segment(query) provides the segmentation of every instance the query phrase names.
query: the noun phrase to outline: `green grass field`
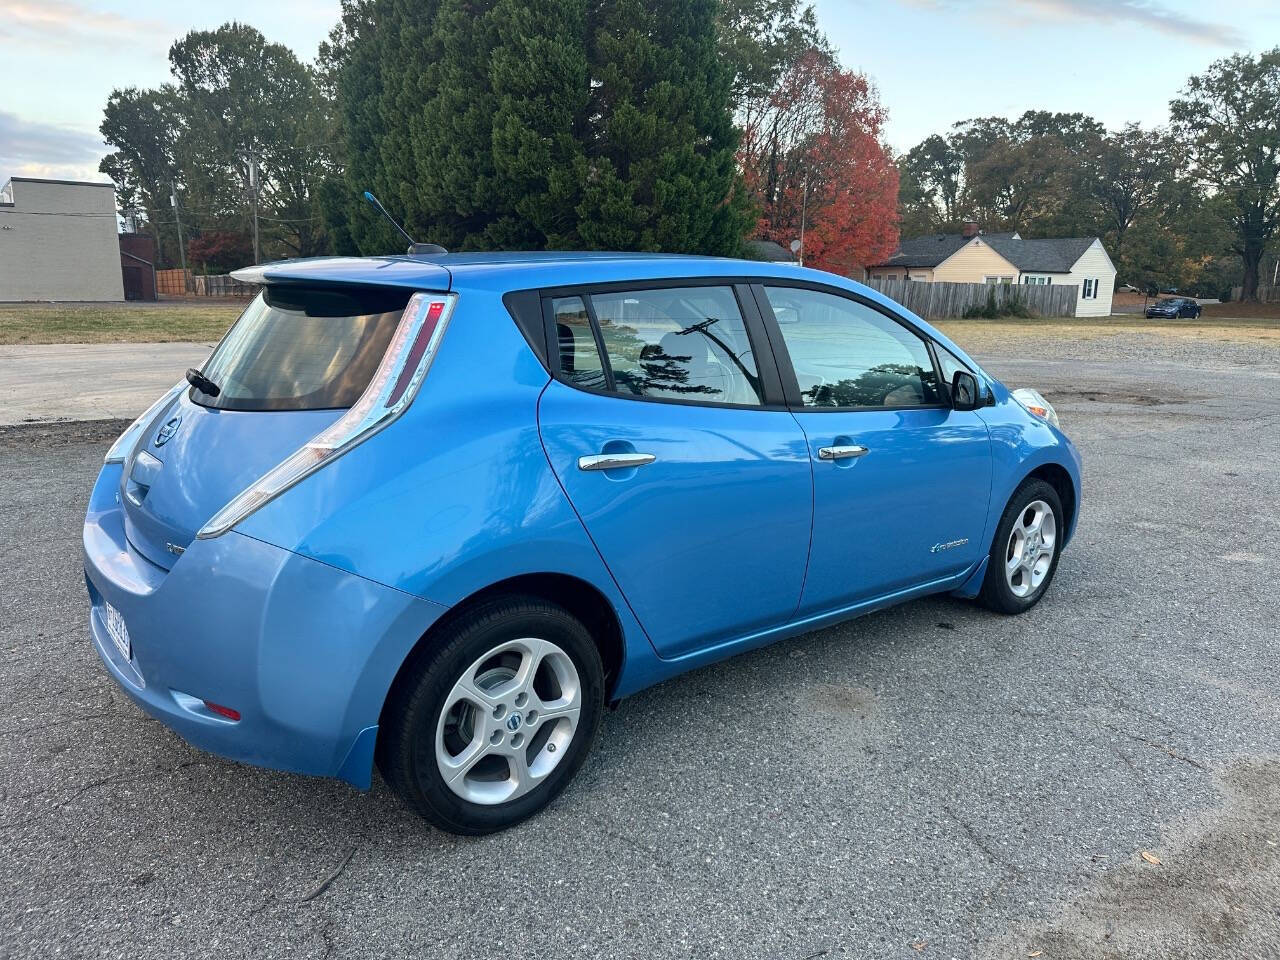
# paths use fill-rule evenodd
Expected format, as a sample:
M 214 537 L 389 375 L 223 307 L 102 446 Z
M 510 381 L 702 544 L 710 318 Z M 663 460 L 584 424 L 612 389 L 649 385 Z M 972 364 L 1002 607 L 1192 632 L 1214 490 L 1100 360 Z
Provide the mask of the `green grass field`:
M 29 344 L 186 341 L 205 342 L 218 340 L 243 309 L 245 304 L 225 301 L 207 304 L 183 302 L 148 304 L 0 304 L 0 345 Z

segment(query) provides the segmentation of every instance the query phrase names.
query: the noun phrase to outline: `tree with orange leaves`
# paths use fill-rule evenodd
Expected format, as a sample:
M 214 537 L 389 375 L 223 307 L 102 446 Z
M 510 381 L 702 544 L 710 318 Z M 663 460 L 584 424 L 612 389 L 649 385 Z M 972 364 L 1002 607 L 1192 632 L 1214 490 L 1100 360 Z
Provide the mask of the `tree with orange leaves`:
M 898 174 L 881 134 L 887 114 L 871 81 L 863 74 L 843 69 L 830 53 L 815 49 L 798 58 L 781 76 L 773 90 L 741 111 L 747 118 L 739 154 L 744 179 L 762 213 L 755 235 L 786 246 L 799 237 L 804 219 L 803 259 L 806 265 L 848 275 L 859 275 L 862 265 L 890 256 L 898 243 Z

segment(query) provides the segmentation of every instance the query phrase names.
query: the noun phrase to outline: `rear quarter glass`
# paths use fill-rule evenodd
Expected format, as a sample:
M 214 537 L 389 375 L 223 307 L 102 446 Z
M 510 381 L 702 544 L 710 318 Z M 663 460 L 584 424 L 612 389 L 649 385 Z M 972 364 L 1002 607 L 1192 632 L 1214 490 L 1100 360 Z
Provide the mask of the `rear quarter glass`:
M 251 303 L 204 365 L 202 373 L 220 389 L 216 396 L 194 387 L 191 400 L 208 408 L 235 411 L 292 411 L 348 408 L 356 402 L 369 383 L 385 353 L 412 291 L 401 289 L 364 288 L 337 290 L 330 288 L 268 287 Z

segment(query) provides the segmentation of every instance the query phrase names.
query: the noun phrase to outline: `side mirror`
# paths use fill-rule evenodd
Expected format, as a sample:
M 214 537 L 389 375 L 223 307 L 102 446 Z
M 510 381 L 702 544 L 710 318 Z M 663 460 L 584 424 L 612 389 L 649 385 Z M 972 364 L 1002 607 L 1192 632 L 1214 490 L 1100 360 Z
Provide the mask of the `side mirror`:
M 964 371 L 958 371 L 953 374 L 951 389 L 951 402 L 953 409 L 960 411 L 973 411 L 983 405 L 984 401 L 977 378 L 971 373 Z

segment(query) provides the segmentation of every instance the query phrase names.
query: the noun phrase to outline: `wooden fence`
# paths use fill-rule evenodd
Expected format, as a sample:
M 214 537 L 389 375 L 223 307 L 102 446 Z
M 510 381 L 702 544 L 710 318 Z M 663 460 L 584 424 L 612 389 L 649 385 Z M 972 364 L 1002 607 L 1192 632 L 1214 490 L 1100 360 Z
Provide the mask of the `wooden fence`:
M 971 307 L 985 307 L 993 295 L 997 308 L 1017 300 L 1038 317 L 1075 317 L 1078 292 L 1077 285 L 972 284 L 945 282 L 922 282 L 900 277 L 878 277 L 866 281 L 869 285 L 918 315 L 927 318 L 961 317 Z
M 235 297 L 250 298 L 257 294 L 258 289 L 256 285 L 246 284 L 234 279 L 229 275 L 195 275 L 192 279 L 193 293 L 197 296 L 220 297 Z
M 156 271 L 156 285 L 157 293 L 164 296 L 186 296 L 191 276 L 190 270 L 175 269 L 164 269 Z
M 1258 287 L 1258 299 L 1262 302 L 1280 302 L 1280 286 L 1267 285 L 1261 284 Z M 1242 300 L 1243 286 L 1237 286 L 1232 288 L 1231 297 L 1233 301 L 1238 302 Z
M 258 288 L 237 281 L 228 275 L 201 275 L 179 269 L 168 269 L 156 271 L 156 288 L 159 295 L 179 297 L 224 297 L 249 298 L 256 294 Z

